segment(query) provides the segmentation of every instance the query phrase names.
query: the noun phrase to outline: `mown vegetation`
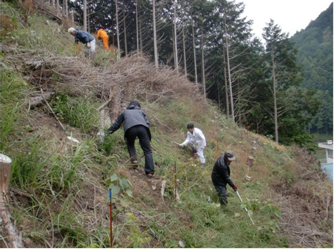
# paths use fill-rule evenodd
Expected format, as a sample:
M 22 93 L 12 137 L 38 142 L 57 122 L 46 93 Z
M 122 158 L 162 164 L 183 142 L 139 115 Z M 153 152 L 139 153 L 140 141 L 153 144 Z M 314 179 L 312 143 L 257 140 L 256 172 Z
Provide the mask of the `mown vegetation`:
M 314 156 L 301 148 L 281 146 L 262 136 L 244 130 L 220 113 L 216 106 L 203 100 L 193 84 L 182 77 L 172 78 L 177 73 L 169 68 L 154 71 L 150 63 L 136 55 L 123 59 L 117 63 L 98 47 L 97 63 L 93 64 L 83 58 L 79 48 L 73 45 L 73 39 L 57 24 L 36 13 L 30 15 L 28 23 L 21 23 L 20 6 L 1 2 L 1 15 L 9 16 L 12 23 L 16 23 L 11 30 L 2 34 L 1 71 L 1 127 L 0 152 L 13 158 L 11 178 L 11 198 L 8 203 L 12 216 L 23 236 L 25 247 L 110 247 L 108 188 L 112 185 L 118 192 L 113 195 L 113 247 L 179 247 L 182 243 L 187 247 L 321 247 L 332 246 L 332 186 L 321 172 Z M 118 106 L 126 105 L 132 98 L 139 100 L 151 123 L 152 143 L 156 168 L 156 179 L 150 181 L 144 177 L 142 151 L 137 143 L 140 167 L 137 171 L 131 170 L 122 129 L 103 139 L 95 134 L 102 129 L 97 108 L 106 101 L 104 94 L 117 85 L 122 85 Z M 231 165 L 232 178 L 238 186 L 243 202 L 229 189 L 229 205 L 225 208 L 219 207 L 217 195 L 211 182 L 211 172 L 214 161 L 227 149 L 233 150 L 238 160 Z M 196 126 L 202 129 L 208 140 L 205 152 L 207 167 L 201 170 L 198 161 L 192 158 L 188 150 L 178 148 L 174 142 L 182 142 L 185 137 L 187 122 L 194 122 Z M 54 93 L 51 99 L 34 108 L 30 108 L 29 98 L 41 93 L 41 89 Z M 181 202 L 174 201 L 174 168 L 176 164 Z M 166 189 L 163 198 L 160 193 L 162 180 L 166 180 Z M 244 207 L 250 209 L 255 225 L 251 224 Z M 253 167 L 249 166 L 247 158 L 251 155 L 255 158 Z M 67 139 L 68 135 L 78 139 L 79 145 Z M 42 67 L 31 63 L 41 61 L 42 57 L 45 62 Z M 165 75 L 177 81 L 174 85 Z M 246 174 L 252 177 L 249 182 L 245 178 Z M 103 82 L 102 77 L 114 81 Z M 67 61 L 76 63 L 71 68 Z M 145 69 L 153 75 L 151 80 Z M 56 68 L 51 61 L 59 63 Z

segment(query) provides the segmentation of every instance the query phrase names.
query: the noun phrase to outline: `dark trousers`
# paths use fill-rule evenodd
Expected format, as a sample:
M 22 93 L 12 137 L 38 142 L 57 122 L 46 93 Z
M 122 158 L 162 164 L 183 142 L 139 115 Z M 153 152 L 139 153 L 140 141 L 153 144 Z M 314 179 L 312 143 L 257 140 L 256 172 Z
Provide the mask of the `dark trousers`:
M 220 204 L 223 205 L 227 205 L 228 203 L 227 197 L 227 193 L 226 184 L 224 184 L 216 182 L 213 178 L 212 181 L 217 192 L 219 197 Z
M 132 127 L 131 128 L 127 130 L 125 136 L 129 154 L 132 162 L 137 160 L 137 158 L 135 146 L 135 140 L 138 136 L 139 142 L 144 153 L 145 159 L 145 173 L 148 174 L 154 174 L 154 165 L 152 152 L 150 144 L 149 132 L 147 127 L 140 125 Z

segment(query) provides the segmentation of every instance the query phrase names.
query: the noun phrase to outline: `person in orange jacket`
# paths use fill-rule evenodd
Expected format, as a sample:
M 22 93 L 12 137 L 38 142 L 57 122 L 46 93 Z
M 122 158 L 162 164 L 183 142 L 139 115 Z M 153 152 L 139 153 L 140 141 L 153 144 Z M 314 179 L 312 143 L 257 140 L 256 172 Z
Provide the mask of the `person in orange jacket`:
M 109 44 L 108 46 L 109 41 L 109 37 L 105 30 L 101 29 L 100 28 L 97 32 L 96 37 L 98 39 L 102 39 L 102 41 L 106 50 L 109 50 Z

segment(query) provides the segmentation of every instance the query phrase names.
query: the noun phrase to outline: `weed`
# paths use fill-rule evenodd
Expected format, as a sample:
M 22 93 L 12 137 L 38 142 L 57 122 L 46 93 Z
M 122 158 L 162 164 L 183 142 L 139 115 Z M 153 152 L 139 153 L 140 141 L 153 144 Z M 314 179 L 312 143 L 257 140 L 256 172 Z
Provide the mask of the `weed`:
M 129 197 L 133 197 L 132 194 L 132 189 L 131 191 L 132 186 L 131 182 L 126 178 L 124 177 L 120 177 L 115 174 L 113 174 L 108 180 L 107 178 L 106 184 L 109 185 L 109 189 L 113 190 L 112 191 L 113 196 L 119 194 L 122 190 L 122 192 L 127 194 Z
M 39 186 L 41 173 L 43 171 L 50 159 L 50 157 L 44 157 L 40 155 L 40 151 L 44 147 L 43 143 L 39 140 L 38 135 L 40 134 L 36 134 L 28 140 L 27 140 L 26 144 L 21 153 L 16 155 L 14 159 L 12 164 L 11 177 L 11 183 L 18 186 L 23 189 L 31 187 L 35 188 L 35 187 Z
M 67 95 L 58 94 L 55 99 L 55 100 L 51 102 L 54 110 L 58 117 L 62 119 L 68 123 L 72 126 L 80 128 L 82 131 L 89 132 L 98 127 L 99 120 L 98 113 L 96 110 L 97 104 L 88 99 L 74 98 L 70 97 Z
M 128 247 L 138 248 L 143 246 L 150 241 L 150 237 L 146 236 L 147 231 L 142 232 L 136 222 L 138 220 L 137 219 L 134 214 L 130 213 L 127 213 L 128 218 L 126 222 L 129 227 L 130 225 L 130 233 L 127 238 L 128 239 L 131 241 Z

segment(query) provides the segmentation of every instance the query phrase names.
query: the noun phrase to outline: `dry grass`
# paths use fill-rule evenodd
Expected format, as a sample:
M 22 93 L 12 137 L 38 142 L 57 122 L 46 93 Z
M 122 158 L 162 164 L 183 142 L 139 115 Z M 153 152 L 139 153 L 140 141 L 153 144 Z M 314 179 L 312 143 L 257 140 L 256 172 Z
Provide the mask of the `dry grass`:
M 333 239 L 332 235 L 333 213 L 333 187 L 331 183 L 325 180 L 325 175 L 317 170 L 315 166 L 317 163 L 315 157 L 304 149 L 294 148 L 293 150 L 296 157 L 294 162 L 289 167 L 295 177 L 290 185 L 284 180 L 275 186 L 276 193 L 274 199 L 279 203 L 281 210 L 281 218 L 279 222 L 292 247 L 321 247 L 328 246 L 323 243 L 332 244 Z
M 123 103 L 127 103 L 132 100 L 136 99 L 153 103 L 165 103 L 177 98 L 186 98 L 194 101 L 202 98 L 197 87 L 184 76 L 167 67 L 162 67 L 158 69 L 146 58 L 135 54 L 121 59 L 119 62 L 111 61 L 102 68 L 94 67 L 83 58 L 77 57 L 51 56 L 46 54 L 38 57 L 32 57 L 34 51 L 26 52 L 18 52 L 12 56 L 11 60 L 16 62 L 17 66 L 22 69 L 26 79 L 38 88 L 43 88 L 44 91 L 53 91 L 65 93 L 74 96 L 83 96 L 92 95 L 102 101 L 106 101 L 111 97 L 116 98 L 120 108 Z M 198 107 L 203 109 L 203 101 Z M 6 47 L 8 53 L 12 48 Z

